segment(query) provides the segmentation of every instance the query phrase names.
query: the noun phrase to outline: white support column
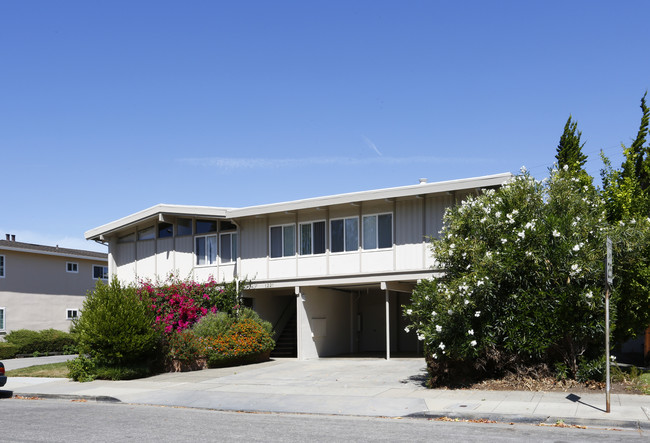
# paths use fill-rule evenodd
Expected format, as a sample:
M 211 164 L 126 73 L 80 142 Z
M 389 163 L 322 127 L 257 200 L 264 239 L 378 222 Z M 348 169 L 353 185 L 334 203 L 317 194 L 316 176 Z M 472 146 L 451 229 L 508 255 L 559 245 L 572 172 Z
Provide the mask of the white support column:
M 297 353 L 296 355 L 298 360 L 304 360 L 303 352 L 302 339 L 302 314 L 304 310 L 302 294 L 301 294 L 299 285 L 294 288 L 296 299 L 296 315 Z
M 390 360 L 390 319 L 389 321 L 390 315 L 390 306 L 389 291 L 387 288 L 385 291 L 385 310 L 386 332 L 386 360 Z

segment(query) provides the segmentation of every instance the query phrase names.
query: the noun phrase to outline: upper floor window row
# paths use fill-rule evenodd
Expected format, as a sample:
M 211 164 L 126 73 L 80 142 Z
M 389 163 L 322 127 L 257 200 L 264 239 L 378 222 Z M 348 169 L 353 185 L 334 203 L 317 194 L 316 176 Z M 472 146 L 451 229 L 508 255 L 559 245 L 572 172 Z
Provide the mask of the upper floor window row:
M 330 220 L 330 231 L 329 246 L 332 253 L 357 251 L 361 247 L 365 250 L 391 248 L 393 244 L 393 213 L 367 215 L 362 217 L 362 224 L 360 228 L 358 217 L 352 217 Z M 326 252 L 326 221 L 316 221 L 312 222 L 300 223 L 298 233 L 295 232 L 295 224 L 289 224 L 270 227 L 270 258 L 294 256 L 297 252 L 302 255 L 322 254 Z M 296 252 L 296 234 L 298 239 L 298 249 Z
M 0 278 L 4 278 L 5 276 L 5 257 L 4 255 L 0 255 Z
M 232 231 L 237 229 L 236 225 L 230 221 L 226 220 L 195 219 L 185 218 L 177 218 L 175 223 L 163 222 L 159 222 L 155 225 L 148 226 L 137 230 L 137 232 L 124 235 L 118 238 L 118 243 L 123 243 L 132 242 L 136 240 L 149 240 L 157 238 L 167 238 L 175 236 L 177 237 L 206 234 L 219 232 Z

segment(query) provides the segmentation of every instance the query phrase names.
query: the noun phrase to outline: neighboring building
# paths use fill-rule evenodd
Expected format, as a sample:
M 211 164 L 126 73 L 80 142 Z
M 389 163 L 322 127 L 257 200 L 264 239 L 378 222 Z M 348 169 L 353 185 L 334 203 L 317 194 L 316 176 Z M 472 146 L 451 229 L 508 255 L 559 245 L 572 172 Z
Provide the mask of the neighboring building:
M 20 329 L 42 330 L 51 328 L 68 331 L 72 320 L 79 315 L 87 291 L 93 289 L 98 279 L 105 281 L 108 277 L 107 254 L 89 251 L 39 245 L 14 241 L 16 237 L 7 235 L 5 240 L 0 240 L 0 337 L 13 330 Z
M 173 270 L 180 277 L 191 277 L 200 281 L 212 276 L 218 281 L 249 278 L 253 284 L 244 295 L 262 317 L 268 320 L 293 343 L 293 352 L 300 360 L 340 354 L 378 352 L 389 358 L 391 352 L 420 352 L 420 345 L 413 332 L 407 334 L 401 306 L 409 301 L 412 290 L 418 280 L 434 276 L 437 271 L 427 242 L 428 236 L 436 236 L 441 228 L 445 209 L 469 195 L 500 186 L 513 176 L 508 173 L 489 176 L 434 183 L 423 181 L 416 185 L 344 194 L 237 209 L 193 206 L 158 205 L 86 232 L 86 238 L 107 243 L 109 247 L 109 274 L 125 282 L 135 282 L 138 278 L 163 279 Z

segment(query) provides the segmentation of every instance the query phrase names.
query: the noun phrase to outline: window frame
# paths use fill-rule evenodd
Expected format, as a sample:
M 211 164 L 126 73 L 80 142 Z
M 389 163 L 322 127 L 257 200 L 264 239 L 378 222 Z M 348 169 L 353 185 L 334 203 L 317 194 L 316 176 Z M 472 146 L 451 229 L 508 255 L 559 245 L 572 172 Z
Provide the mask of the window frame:
M 75 308 L 66 308 L 66 320 L 72 321 L 73 320 L 77 318 L 79 318 L 79 309 Z M 76 314 L 72 316 L 69 314 L 73 313 Z
M 219 248 L 218 250 L 219 262 L 223 264 L 227 264 L 236 263 L 237 258 L 238 235 L 237 231 L 227 231 L 219 234 Z M 223 259 L 224 255 L 222 252 L 223 250 L 223 242 L 222 238 L 225 236 L 230 236 L 230 260 L 226 261 Z
M 0 332 L 6 332 L 6 307 L 0 307 L 0 312 L 2 312 L 2 314 L 0 317 Z
M 66 272 L 69 273 L 78 274 L 78 263 L 76 262 L 66 262 Z M 72 268 L 71 270 L 71 266 L 72 264 Z
M 0 278 L 5 278 L 6 274 L 6 260 L 5 255 L 0 255 Z
M 330 253 L 335 254 L 354 252 L 360 251 L 361 246 L 359 237 L 360 235 L 359 216 L 353 216 L 349 217 L 344 217 L 334 218 L 330 219 L 330 236 L 329 241 Z M 343 221 L 343 250 L 334 251 L 333 246 L 332 223 L 338 221 Z M 356 248 L 354 249 L 348 249 L 348 236 L 347 221 L 350 220 L 356 220 L 356 237 L 357 235 Z
M 362 216 L 362 221 L 361 225 L 362 229 L 361 238 L 361 246 L 364 251 L 371 251 L 384 249 L 384 250 L 393 248 L 394 242 L 394 227 L 393 223 L 394 219 L 393 212 L 385 212 L 381 213 L 367 214 Z M 390 246 L 380 246 L 379 217 L 385 215 L 390 215 L 390 238 L 391 242 Z M 375 217 L 375 247 L 371 248 L 366 248 L 366 241 L 365 222 L 365 218 Z
M 327 221 L 324 219 L 320 220 L 316 220 L 307 222 L 302 222 L 298 224 L 298 249 L 297 253 L 302 256 L 315 255 L 324 255 L 327 251 L 327 232 L 326 234 Z M 315 241 L 314 232 L 314 225 L 318 223 L 323 223 L 323 252 L 314 252 L 314 245 Z M 303 253 L 303 233 L 302 226 L 310 225 L 310 252 Z
M 108 266 L 102 265 L 93 264 L 92 267 L 92 276 L 93 280 L 100 280 L 98 279 L 104 280 L 108 280 L 109 276 L 108 275 Z M 102 277 L 95 277 L 95 269 L 98 268 L 102 268 Z M 104 270 L 105 268 L 106 272 L 104 274 Z
M 208 234 L 202 235 L 198 235 L 194 236 L 194 257 L 195 255 L 194 266 L 197 267 L 204 267 L 213 266 L 217 265 L 218 259 L 218 234 L 215 232 Z M 199 263 L 199 257 L 197 245 L 197 241 L 200 239 L 204 239 L 204 253 L 203 257 L 204 263 Z M 208 248 L 208 238 L 214 238 L 214 258 L 213 261 Z
M 278 259 L 295 257 L 297 255 L 296 240 L 296 223 L 288 223 L 284 224 L 273 225 L 269 226 L 269 255 L 268 253 L 270 259 Z M 281 236 L 280 242 L 282 250 L 282 254 L 278 256 L 272 256 L 273 246 L 272 236 L 273 228 L 280 228 Z M 286 247 L 285 240 L 285 230 L 290 227 L 293 228 L 293 254 L 287 254 L 285 248 Z

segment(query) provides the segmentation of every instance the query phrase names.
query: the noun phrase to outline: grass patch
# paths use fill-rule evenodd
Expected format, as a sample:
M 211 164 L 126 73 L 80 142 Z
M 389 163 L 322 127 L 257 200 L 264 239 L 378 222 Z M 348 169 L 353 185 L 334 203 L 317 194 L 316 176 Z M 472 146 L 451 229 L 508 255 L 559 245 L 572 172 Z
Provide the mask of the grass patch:
M 650 371 L 649 373 L 645 373 L 640 375 L 638 379 L 638 384 L 639 390 L 640 390 L 645 394 L 650 395 Z
M 68 368 L 65 361 L 60 363 L 54 363 L 34 366 L 6 371 L 6 375 L 9 377 L 41 377 L 64 378 L 68 378 Z

